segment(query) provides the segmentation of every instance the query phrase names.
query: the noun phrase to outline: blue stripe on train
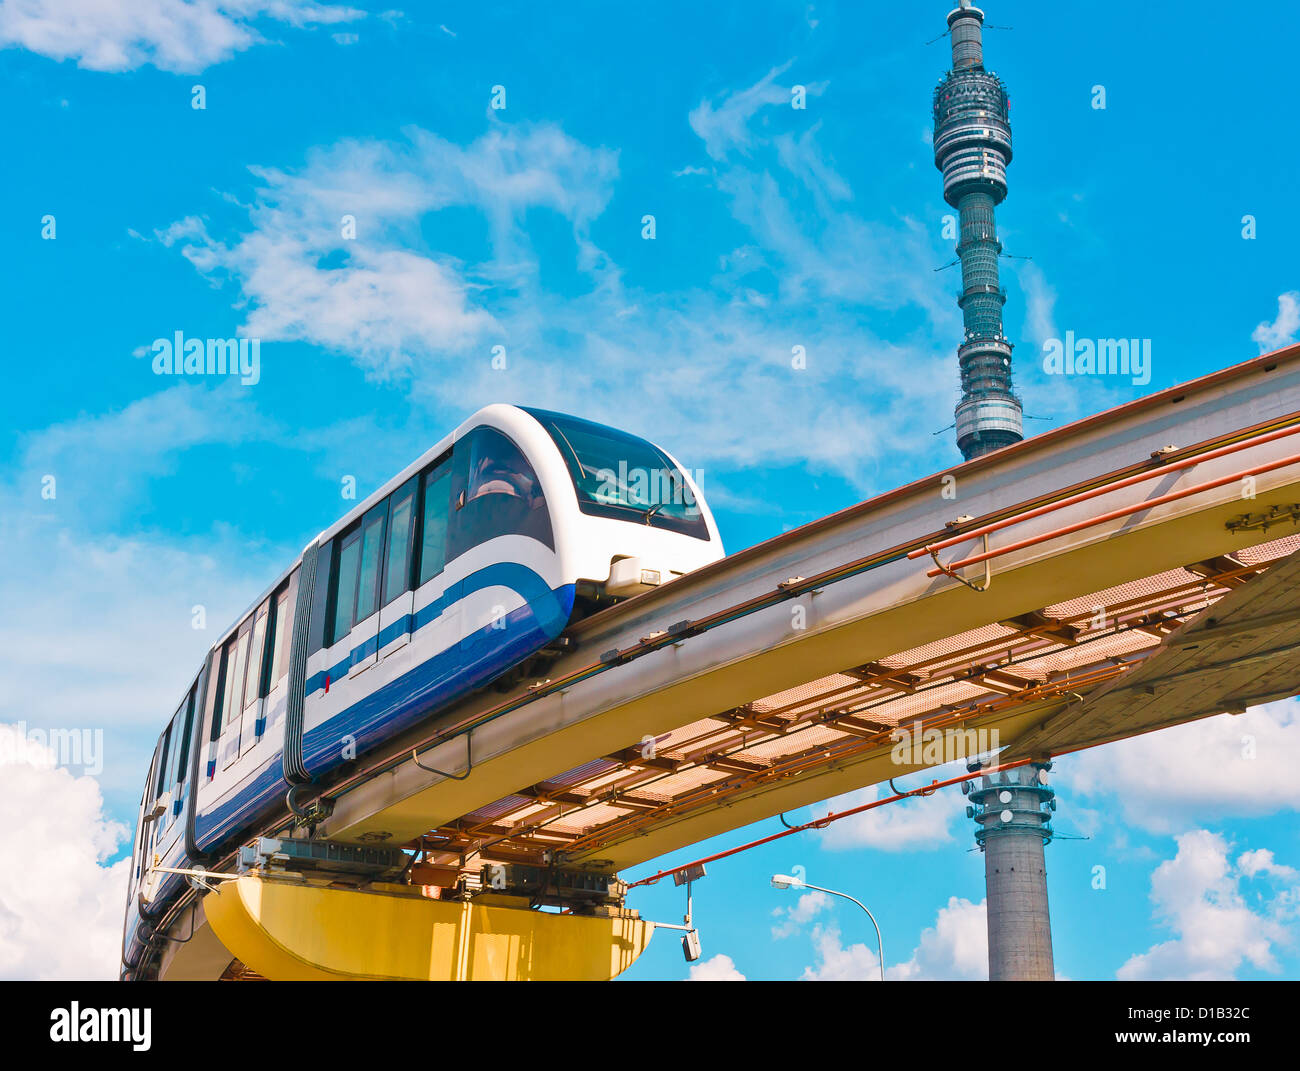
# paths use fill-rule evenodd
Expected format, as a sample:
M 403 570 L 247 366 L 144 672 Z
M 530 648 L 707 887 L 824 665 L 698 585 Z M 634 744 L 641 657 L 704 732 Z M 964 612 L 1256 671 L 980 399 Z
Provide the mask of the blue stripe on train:
M 461 588 L 471 591 L 493 586 L 506 586 L 524 596 L 526 602 L 494 626 L 488 625 L 436 654 L 304 734 L 304 764 L 318 778 L 346 762 L 343 752 L 344 737 L 354 739 L 348 750 L 356 755 L 404 730 L 434 710 L 464 696 L 533 653 L 560 634 L 572 613 L 575 585 L 565 585 L 553 590 L 535 573 L 516 563 L 499 563 L 468 577 Z M 204 850 L 237 831 L 288 790 L 278 752 L 259 768 L 251 783 L 213 811 L 196 815 L 196 842 Z M 442 611 L 426 613 L 434 604 L 417 613 L 418 627 L 433 622 Z
M 313 674 L 306 682 L 305 693 L 308 697 L 325 688 L 326 679 L 337 681 L 343 678 L 353 666 L 377 653 L 403 633 L 413 633 L 435 620 L 452 605 L 477 591 L 491 587 L 503 587 L 513 590 L 524 599 L 525 604 L 543 605 L 552 592 L 544 580 L 531 569 L 512 561 L 492 564 L 470 575 L 416 612 L 404 615 L 381 630 L 376 638 L 367 639 L 336 664 Z

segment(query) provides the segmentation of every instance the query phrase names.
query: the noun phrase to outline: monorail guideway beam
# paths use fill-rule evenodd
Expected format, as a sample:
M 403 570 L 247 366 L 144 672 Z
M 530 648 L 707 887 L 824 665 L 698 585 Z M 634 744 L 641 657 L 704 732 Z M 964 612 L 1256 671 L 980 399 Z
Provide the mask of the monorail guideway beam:
M 739 553 L 583 622 L 573 631 L 578 645 L 549 671 L 550 680 L 510 694 L 502 714 L 495 693 L 468 701 L 333 792 L 334 812 L 319 831 L 330 839 L 406 843 L 498 801 L 644 740 L 844 670 L 1145 578 L 1300 530 L 1289 514 L 1265 535 L 1240 532 L 1237 519 L 1300 500 L 1300 347 L 1150 396 L 936 475 Z M 871 756 L 769 784 L 721 809 L 674 814 L 629 838 L 596 844 L 588 855 L 622 869 L 741 825 L 898 775 L 886 748 L 882 762 Z M 1047 698 L 1036 708 L 1023 705 L 969 725 L 1000 728 L 1003 741 L 1014 742 L 1068 702 Z M 439 777 L 422 767 L 464 771 L 467 734 L 472 731 L 474 769 L 466 780 Z M 939 551 L 946 575 L 931 576 L 931 558 L 908 556 L 951 539 L 957 543 Z M 987 567 L 993 572 L 991 589 L 973 592 L 950 574 L 982 583 Z M 985 522 L 1001 526 L 986 537 L 971 538 Z M 792 627 L 793 604 L 802 607 L 801 628 Z M 416 744 L 422 766 L 409 759 Z M 1116 737 L 1135 731 L 1120 723 Z

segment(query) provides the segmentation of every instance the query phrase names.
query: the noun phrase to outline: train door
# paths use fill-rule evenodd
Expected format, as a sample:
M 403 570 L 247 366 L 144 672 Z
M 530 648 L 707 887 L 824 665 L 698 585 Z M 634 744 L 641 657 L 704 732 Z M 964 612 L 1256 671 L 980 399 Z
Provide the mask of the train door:
M 147 810 L 151 803 L 150 796 L 150 786 L 152 782 L 153 767 L 151 763 L 150 770 L 146 777 L 137 819 L 136 835 L 133 843 L 132 864 L 128 893 L 128 900 L 133 900 L 144 877 L 145 864 L 148 858 L 147 853 L 148 823 L 144 820 Z
M 176 716 L 175 723 L 178 727 L 179 735 L 174 736 L 173 749 L 176 757 L 169 780 L 173 786 L 170 810 L 171 820 L 174 824 L 182 817 L 187 797 L 186 789 L 190 772 L 190 753 L 196 731 L 194 725 L 197 709 L 199 683 L 196 679 Z
M 391 495 L 389 501 L 387 541 L 384 557 L 381 606 L 378 622 L 378 654 L 381 659 L 402 650 L 410 641 L 413 626 L 412 553 L 415 530 L 418 478 L 413 478 Z
M 413 601 L 413 642 L 417 644 L 419 661 L 440 660 L 434 663 L 439 669 L 431 676 L 434 682 L 454 676 L 458 665 L 456 649 L 460 638 L 460 581 L 452 577 L 448 564 L 447 539 L 451 507 L 451 455 L 446 455 L 421 476 L 420 515 L 418 530 L 419 550 Z
M 380 585 L 388 504 L 387 499 L 367 512 L 363 518 L 360 530 L 360 549 L 355 613 L 351 641 L 352 649 L 349 676 L 354 676 L 375 665 L 378 660 L 378 648 Z
M 184 801 L 183 786 L 187 772 L 182 766 L 187 762 L 189 751 L 189 737 L 192 726 L 193 704 L 193 688 L 177 710 L 168 729 L 169 747 L 165 768 L 160 783 L 167 794 L 166 809 L 156 820 L 158 844 L 163 845 L 169 842 Z
M 339 709 L 339 693 L 333 689 L 345 679 L 351 667 L 351 637 L 361 550 L 361 532 L 358 524 L 349 531 L 345 531 L 335 540 L 331 556 L 326 617 L 323 627 L 323 671 L 325 675 L 322 717 L 328 718 Z
M 196 744 L 200 749 L 199 781 L 200 787 L 213 780 L 217 769 L 218 750 L 222 716 L 227 657 L 228 650 L 233 647 L 233 641 L 210 651 L 207 669 L 209 683 L 204 692 L 203 710 L 195 713 L 199 723 Z
M 165 814 L 163 807 L 167 767 L 172 729 L 170 724 L 159 739 L 146 788 L 142 820 L 142 849 L 141 856 L 142 876 L 141 891 L 146 900 L 151 899 L 158 883 L 159 875 L 152 869 L 158 861 L 157 852 L 161 836 L 160 826 Z

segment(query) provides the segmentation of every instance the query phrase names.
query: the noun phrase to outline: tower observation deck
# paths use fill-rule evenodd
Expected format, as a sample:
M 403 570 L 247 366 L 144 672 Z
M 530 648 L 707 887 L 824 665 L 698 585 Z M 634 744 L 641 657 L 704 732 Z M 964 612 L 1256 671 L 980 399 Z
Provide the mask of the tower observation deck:
M 1013 157 L 1006 91 L 1001 79 L 984 68 L 982 43 L 983 11 L 965 0 L 947 16 L 951 40 L 952 68 L 934 91 L 934 162 L 943 174 L 945 201 L 959 212 L 959 240 L 956 249 L 962 267 L 962 290 L 959 302 L 964 321 L 964 339 L 958 350 L 962 395 L 955 412 L 958 447 L 967 460 L 1022 440 L 1022 404 L 1012 389 L 1011 366 L 1012 345 L 1007 339 L 1001 321 L 1005 295 L 1000 286 L 998 261 L 1002 248 L 996 233 L 994 209 L 1007 195 L 1006 167 Z

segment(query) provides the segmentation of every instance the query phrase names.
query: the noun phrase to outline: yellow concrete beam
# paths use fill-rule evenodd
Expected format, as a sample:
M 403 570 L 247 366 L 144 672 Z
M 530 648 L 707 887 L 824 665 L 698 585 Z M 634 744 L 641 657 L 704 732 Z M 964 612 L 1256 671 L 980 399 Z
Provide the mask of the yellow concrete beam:
M 408 980 L 609 980 L 628 968 L 648 944 L 654 925 L 634 918 L 607 918 L 556 914 L 500 904 L 433 900 L 412 892 L 337 889 L 289 880 L 246 875 L 223 884 L 204 899 L 207 922 L 233 956 L 271 980 L 391 979 Z

